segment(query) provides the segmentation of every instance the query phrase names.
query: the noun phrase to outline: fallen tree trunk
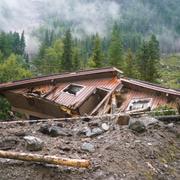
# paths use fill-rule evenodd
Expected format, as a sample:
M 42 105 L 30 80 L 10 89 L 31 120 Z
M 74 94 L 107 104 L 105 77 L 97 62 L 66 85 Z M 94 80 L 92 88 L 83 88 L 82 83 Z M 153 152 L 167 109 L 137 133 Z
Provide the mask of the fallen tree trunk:
M 17 160 L 28 161 L 39 162 L 44 163 L 57 165 L 68 166 L 79 168 L 86 168 L 90 167 L 90 161 L 86 160 L 72 159 L 65 158 L 53 156 L 46 156 L 37 154 L 23 153 L 16 152 L 4 151 L 0 150 L 0 158 L 14 159 Z

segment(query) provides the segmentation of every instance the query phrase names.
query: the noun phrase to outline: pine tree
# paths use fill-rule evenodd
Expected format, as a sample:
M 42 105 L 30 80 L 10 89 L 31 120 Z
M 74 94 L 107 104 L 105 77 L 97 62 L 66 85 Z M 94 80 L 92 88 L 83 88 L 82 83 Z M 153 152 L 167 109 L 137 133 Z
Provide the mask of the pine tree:
M 125 60 L 125 68 L 124 72 L 127 77 L 137 78 L 136 77 L 138 76 L 136 68 L 135 60 L 133 56 L 133 54 L 131 50 L 132 49 L 128 49 Z
M 21 43 L 19 33 L 15 32 L 14 32 L 13 36 L 14 36 L 13 48 L 13 52 L 16 54 L 21 55 Z
M 94 42 L 92 56 L 90 58 L 88 63 L 90 67 L 98 67 L 96 68 L 102 67 L 103 63 L 103 53 L 101 47 L 101 43 L 100 38 L 98 34 L 97 33 L 94 39 Z
M 72 38 L 70 29 L 66 31 L 64 41 L 63 39 L 64 47 L 62 62 L 62 69 L 66 71 L 71 71 L 73 69 L 72 56 Z
M 150 71 L 148 71 L 149 77 L 149 81 L 154 82 L 159 76 L 158 69 L 160 57 L 160 54 L 159 43 L 156 38 L 155 35 L 152 35 L 150 40 L 149 43 L 149 67 L 151 68 L 147 69 Z
M 138 70 L 140 74 L 140 79 L 148 81 L 149 79 L 148 69 L 150 68 L 149 65 L 149 48 L 148 43 L 144 41 L 142 44 L 142 45 L 139 51 L 137 56 L 137 60 Z
M 155 82 L 158 77 L 159 77 L 158 68 L 160 56 L 159 43 L 154 35 L 153 34 L 149 42 L 144 42 L 140 50 L 137 58 L 138 60 L 138 69 L 141 76 L 139 77 L 142 79 L 146 81 L 153 82 Z
M 3 54 L 0 49 L 0 64 L 4 62 L 4 59 Z
M 78 48 L 74 48 L 73 53 L 73 70 L 79 70 L 81 66 L 80 55 L 79 49 Z
M 24 30 L 21 35 L 20 42 L 20 55 L 23 55 L 24 57 L 25 53 L 25 43 Z
M 113 27 L 111 38 L 109 50 L 109 62 L 111 66 L 114 66 L 118 68 L 122 68 L 123 66 L 123 49 L 122 42 L 120 34 L 120 30 L 117 24 L 115 23 Z

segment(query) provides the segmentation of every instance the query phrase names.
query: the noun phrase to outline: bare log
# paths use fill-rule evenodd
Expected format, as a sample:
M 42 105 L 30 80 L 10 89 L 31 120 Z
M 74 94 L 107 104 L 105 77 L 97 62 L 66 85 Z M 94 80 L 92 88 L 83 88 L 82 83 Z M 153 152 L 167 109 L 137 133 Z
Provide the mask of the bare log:
M 4 151 L 0 150 L 0 158 L 5 158 L 18 160 L 27 161 L 39 162 L 44 163 L 58 165 L 74 167 L 79 168 L 89 168 L 90 166 L 90 161 L 86 160 L 72 159 L 59 157 L 53 156 L 46 156 L 37 154 L 23 153 L 16 152 Z

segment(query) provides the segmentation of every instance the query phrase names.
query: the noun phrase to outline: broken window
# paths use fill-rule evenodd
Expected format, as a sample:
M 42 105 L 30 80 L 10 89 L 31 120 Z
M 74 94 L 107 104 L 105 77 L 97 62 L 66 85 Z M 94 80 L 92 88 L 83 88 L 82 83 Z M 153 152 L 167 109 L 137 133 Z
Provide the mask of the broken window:
M 135 99 L 131 100 L 128 106 L 127 111 L 137 110 L 146 109 L 150 108 L 151 102 L 152 99 L 150 98 L 144 98 L 142 99 Z
M 63 92 L 69 93 L 70 94 L 77 95 L 80 91 L 81 90 L 83 89 L 83 86 L 72 84 L 70 85 L 63 90 Z

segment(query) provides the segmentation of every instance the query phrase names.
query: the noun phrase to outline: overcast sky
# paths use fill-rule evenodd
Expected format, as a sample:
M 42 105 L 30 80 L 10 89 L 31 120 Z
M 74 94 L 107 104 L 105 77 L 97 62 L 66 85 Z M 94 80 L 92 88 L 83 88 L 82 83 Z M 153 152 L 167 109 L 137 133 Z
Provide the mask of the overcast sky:
M 105 31 L 106 25 L 105 25 L 108 18 L 117 19 L 119 16 L 119 10 L 120 8 L 118 4 L 113 1 L 95 0 L 87 1 L 89 0 L 0 0 L 0 19 L 1 29 L 9 31 L 10 30 L 20 30 L 24 29 L 27 31 L 37 27 L 37 26 L 46 22 L 49 17 L 58 17 L 56 18 L 72 21 L 77 23 L 81 27 L 85 29 L 87 33 L 91 33 L 96 31 L 102 33 Z

